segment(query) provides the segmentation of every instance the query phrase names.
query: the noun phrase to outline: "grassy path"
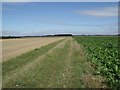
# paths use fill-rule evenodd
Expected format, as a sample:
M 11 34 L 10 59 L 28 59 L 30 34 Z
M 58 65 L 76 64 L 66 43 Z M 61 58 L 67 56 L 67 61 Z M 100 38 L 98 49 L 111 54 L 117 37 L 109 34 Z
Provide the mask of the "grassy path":
M 61 40 L 47 46 L 35 50 L 20 56 L 3 63 L 3 87 L 9 87 L 28 88 L 73 88 L 92 87 L 101 87 L 101 84 L 97 82 L 96 83 L 97 79 L 94 77 L 92 75 L 93 70 L 87 62 L 83 52 L 78 43 L 71 37 L 69 38 L 64 39 L 66 40 Z

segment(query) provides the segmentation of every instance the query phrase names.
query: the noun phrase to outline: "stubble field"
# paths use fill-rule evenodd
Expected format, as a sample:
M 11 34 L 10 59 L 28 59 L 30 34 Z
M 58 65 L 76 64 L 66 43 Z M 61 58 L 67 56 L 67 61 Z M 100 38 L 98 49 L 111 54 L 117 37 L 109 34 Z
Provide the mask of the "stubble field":
M 35 49 L 35 48 L 39 48 L 39 47 L 47 45 L 54 42 L 58 40 L 60 40 L 66 37 L 42 37 L 40 38 L 28 38 L 14 39 L 3 39 L 2 42 L 2 57 L 3 61 L 5 61 L 9 59 L 20 55 L 24 53 Z

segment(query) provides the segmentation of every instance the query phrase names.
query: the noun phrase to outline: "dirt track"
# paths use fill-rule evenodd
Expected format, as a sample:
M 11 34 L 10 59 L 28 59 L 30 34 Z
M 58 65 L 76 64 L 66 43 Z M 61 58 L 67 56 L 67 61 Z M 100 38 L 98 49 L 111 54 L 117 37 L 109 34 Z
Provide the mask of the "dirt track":
M 39 47 L 47 45 L 54 42 L 65 38 L 66 37 L 44 37 L 40 38 L 29 38 L 15 39 L 6 39 L 2 40 L 2 60 L 5 61 L 8 59 L 18 56 L 24 53 L 35 49 L 35 48 L 39 48 Z

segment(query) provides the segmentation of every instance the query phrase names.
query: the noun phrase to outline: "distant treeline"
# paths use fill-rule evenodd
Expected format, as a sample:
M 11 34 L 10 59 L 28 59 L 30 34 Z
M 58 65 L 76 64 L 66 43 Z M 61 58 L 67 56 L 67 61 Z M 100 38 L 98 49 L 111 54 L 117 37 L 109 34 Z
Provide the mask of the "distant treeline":
M 0 39 L 11 39 L 22 38 L 26 38 L 39 37 L 53 37 L 66 36 L 120 36 L 120 34 L 116 35 L 83 35 L 85 34 L 81 35 L 77 35 L 67 34 L 56 34 L 54 35 L 48 35 L 36 36 L 0 36 Z
M 1 36 L 0 38 L 3 39 L 12 39 L 19 38 L 23 38 L 20 36 Z
M 116 35 L 101 35 L 97 34 L 93 35 L 86 35 L 82 34 L 84 35 L 73 35 L 76 36 L 120 36 L 120 34 Z
M 48 35 L 36 36 L 1 36 L 0 38 L 3 39 L 13 39 L 20 38 L 24 38 L 37 37 L 50 37 L 63 36 L 72 36 L 72 34 L 58 34 L 54 35 Z
M 55 36 L 74 36 L 71 34 L 55 34 L 57 35 L 52 35 Z

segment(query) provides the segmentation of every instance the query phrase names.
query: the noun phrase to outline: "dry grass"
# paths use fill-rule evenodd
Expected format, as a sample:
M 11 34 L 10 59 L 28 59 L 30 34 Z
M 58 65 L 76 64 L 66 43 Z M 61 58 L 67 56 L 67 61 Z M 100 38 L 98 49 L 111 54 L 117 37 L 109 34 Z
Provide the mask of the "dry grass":
M 35 60 L 30 62 L 22 67 L 23 68 L 18 68 L 12 71 L 10 72 L 12 73 L 7 74 L 5 77 L 4 83 L 8 82 L 9 81 L 14 79 L 15 78 L 16 78 L 21 75 L 22 76 L 24 76 L 25 72 L 26 73 L 31 69 L 34 67 L 36 67 L 36 65 L 43 61 L 45 57 L 49 54 L 52 54 L 52 51 L 53 53 L 56 48 L 61 48 L 62 45 L 66 45 L 65 44 L 67 40 L 66 38 L 65 40 L 58 44 L 54 47 L 49 50 L 49 51 L 42 55 L 41 55 L 35 59 Z M 24 74 L 23 74 L 23 73 L 24 73 Z
M 35 48 L 39 48 L 39 47 L 47 45 L 54 42 L 58 40 L 64 39 L 66 37 L 43 37 L 39 38 L 29 38 L 15 39 L 6 39 L 2 40 L 2 53 L 3 61 L 5 61 L 9 59 L 20 55 L 24 53 L 35 49 Z

